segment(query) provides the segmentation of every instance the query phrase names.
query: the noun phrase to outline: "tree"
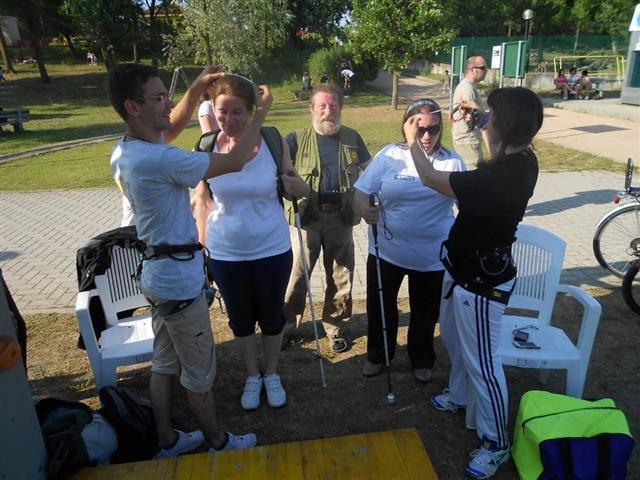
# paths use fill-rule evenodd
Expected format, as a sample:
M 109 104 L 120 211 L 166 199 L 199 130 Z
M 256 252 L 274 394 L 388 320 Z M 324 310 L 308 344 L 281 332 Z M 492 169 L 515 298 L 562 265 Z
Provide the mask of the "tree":
M 605 3 L 599 3 L 595 13 L 595 17 L 596 21 L 602 24 L 605 29 L 612 37 L 612 47 L 613 53 L 617 55 L 617 43 L 616 36 L 621 35 L 625 35 L 628 31 L 629 26 L 634 12 L 636 0 L 610 0 Z
M 199 51 L 204 52 L 207 63 L 218 64 L 230 71 L 249 73 L 258 69 L 258 59 L 284 35 L 285 28 L 291 17 L 286 8 L 286 0 L 186 0 L 183 12 L 188 33 L 201 40 Z
M 450 12 L 445 11 L 441 3 L 435 0 L 354 0 L 352 16 L 355 27 L 352 31 L 352 43 L 364 51 L 385 61 L 384 69 L 393 73 L 392 107 L 397 109 L 398 97 L 398 78 L 402 69 L 415 59 L 447 48 L 457 32 L 449 26 L 451 22 Z
M 33 44 L 34 53 L 42 83 L 50 83 L 51 81 L 45 66 L 40 42 L 44 37 L 44 24 L 51 15 L 50 4 L 47 0 L 24 0 L 9 2 L 3 0 L 0 4 L 0 11 L 11 15 L 17 18 L 24 31 Z
M 573 55 L 576 55 L 581 28 L 586 27 L 594 18 L 594 11 L 597 6 L 593 0 L 575 0 L 575 1 L 571 9 L 571 15 L 576 25 L 575 37 Z
M 339 23 L 350 9 L 351 5 L 351 0 L 287 0 L 287 7 L 292 16 L 287 33 L 287 44 L 291 47 L 295 46 L 299 38 L 298 32 L 303 31 L 309 33 L 316 33 L 321 37 L 323 45 L 328 46 L 330 38 L 335 35 L 340 31 Z
M 8 47 L 6 43 L 2 29 L 0 23 L 0 46 L 2 54 L 4 69 L 7 73 L 15 73 L 15 71 L 11 58 L 9 54 Z
M 113 56 L 114 50 L 121 51 L 133 44 L 140 38 L 140 20 L 142 13 L 140 5 L 130 0 L 67 0 L 65 6 L 77 29 L 78 33 L 85 35 L 100 49 L 108 69 L 116 62 Z

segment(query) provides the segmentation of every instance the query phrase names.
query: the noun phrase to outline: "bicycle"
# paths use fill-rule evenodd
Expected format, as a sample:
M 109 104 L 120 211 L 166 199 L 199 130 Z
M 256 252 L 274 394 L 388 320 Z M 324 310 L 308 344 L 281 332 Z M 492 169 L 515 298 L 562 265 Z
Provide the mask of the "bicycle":
M 623 278 L 630 267 L 632 262 L 640 249 L 640 187 L 631 187 L 634 165 L 633 160 L 629 157 L 625 175 L 625 190 L 614 195 L 614 203 L 618 205 L 621 199 L 629 198 L 633 201 L 616 207 L 603 216 L 597 225 L 593 240 L 593 249 L 595 257 L 599 264 L 608 271 L 619 278 Z
M 639 282 L 635 282 L 637 276 L 640 269 L 640 248 L 637 247 L 634 253 L 636 259 L 632 261 L 623 279 L 622 288 L 623 299 L 632 311 L 640 315 L 640 278 Z

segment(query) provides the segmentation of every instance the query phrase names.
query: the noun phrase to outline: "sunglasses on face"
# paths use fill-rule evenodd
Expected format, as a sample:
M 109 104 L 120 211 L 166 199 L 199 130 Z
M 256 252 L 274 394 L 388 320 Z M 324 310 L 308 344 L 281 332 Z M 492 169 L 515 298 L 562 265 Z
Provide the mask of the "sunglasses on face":
M 145 96 L 134 99 L 134 101 L 140 103 L 140 101 L 142 101 L 146 99 L 154 100 L 160 103 L 165 104 L 169 98 L 169 96 L 168 92 L 165 92 L 165 93 L 154 95 Z
M 419 137 L 423 137 L 427 132 L 431 135 L 435 135 L 439 134 L 441 130 L 441 126 L 440 124 L 436 124 L 428 127 L 418 127 L 418 131 Z

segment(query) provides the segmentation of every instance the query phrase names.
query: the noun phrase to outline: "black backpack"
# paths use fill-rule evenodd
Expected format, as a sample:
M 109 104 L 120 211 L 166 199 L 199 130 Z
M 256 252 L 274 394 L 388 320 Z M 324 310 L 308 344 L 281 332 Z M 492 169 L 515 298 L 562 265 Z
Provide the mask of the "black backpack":
M 283 200 L 284 186 L 280 177 L 282 174 L 282 167 L 284 150 L 282 144 L 282 138 L 277 128 L 265 126 L 261 128 L 261 134 L 264 139 L 276 165 L 277 183 L 277 190 L 280 203 L 284 206 Z M 216 130 L 202 135 L 196 144 L 195 151 L 209 152 L 213 151 L 217 137 L 221 130 Z
M 146 398 L 127 388 L 117 388 L 113 386 L 104 386 L 99 391 L 99 397 L 102 407 L 99 411 L 116 430 L 118 439 L 118 448 L 111 458 L 111 463 L 124 463 L 148 460 L 152 458 L 157 449 L 157 433 L 150 399 Z

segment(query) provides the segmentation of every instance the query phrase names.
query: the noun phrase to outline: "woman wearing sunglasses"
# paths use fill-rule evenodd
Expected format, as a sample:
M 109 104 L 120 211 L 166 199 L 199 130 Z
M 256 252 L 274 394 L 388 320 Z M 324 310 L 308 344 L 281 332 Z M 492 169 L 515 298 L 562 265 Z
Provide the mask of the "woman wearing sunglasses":
M 355 184 L 354 208 L 369 225 L 378 224 L 380 265 L 389 358 L 394 358 L 398 325 L 397 297 L 401 284 L 407 275 L 409 280 L 410 320 L 408 335 L 408 354 L 417 381 L 429 382 L 436 357 L 433 346 L 434 329 L 438 319 L 444 269 L 439 256 L 440 248 L 454 222 L 453 208 L 455 200 L 423 186 L 407 143 L 394 143 L 381 150 Z M 440 107 L 433 100 L 424 99 L 410 105 L 404 115 L 403 124 L 410 118 L 414 118 L 419 130 L 417 140 L 436 169 L 449 172 L 466 171 L 466 165 L 459 155 L 442 146 L 442 116 Z M 363 369 L 363 376 L 375 376 L 381 371 L 385 361 L 384 341 L 373 232 L 369 229 L 369 253 L 367 263 L 367 310 L 368 320 L 367 361 Z M 370 194 L 379 199 L 379 207 L 370 207 Z
M 490 116 L 486 129 L 490 158 L 475 170 L 462 173 L 435 170 L 420 145 L 420 124 L 415 117 L 407 119 L 404 129 L 411 153 L 423 184 L 427 187 L 458 201 L 458 213 L 443 250 L 443 262 L 447 269 L 444 279 L 440 312 L 440 333 L 452 363 L 448 386 L 441 395 L 432 397 L 431 405 L 441 411 L 455 412 L 465 407 L 469 388 L 475 391 L 477 436 L 481 439 L 481 447 L 471 453 L 472 459 L 466 469 L 467 476 L 480 479 L 490 478 L 510 457 L 507 427 L 508 411 L 507 387 L 499 349 L 503 315 L 515 283 L 516 267 L 511 257 L 511 249 L 518 225 L 522 220 L 538 178 L 538 163 L 530 144 L 543 124 L 543 106 L 539 97 L 530 90 L 520 87 L 496 89 L 488 97 Z M 461 114 L 467 116 L 479 105 L 473 102 L 461 102 Z

